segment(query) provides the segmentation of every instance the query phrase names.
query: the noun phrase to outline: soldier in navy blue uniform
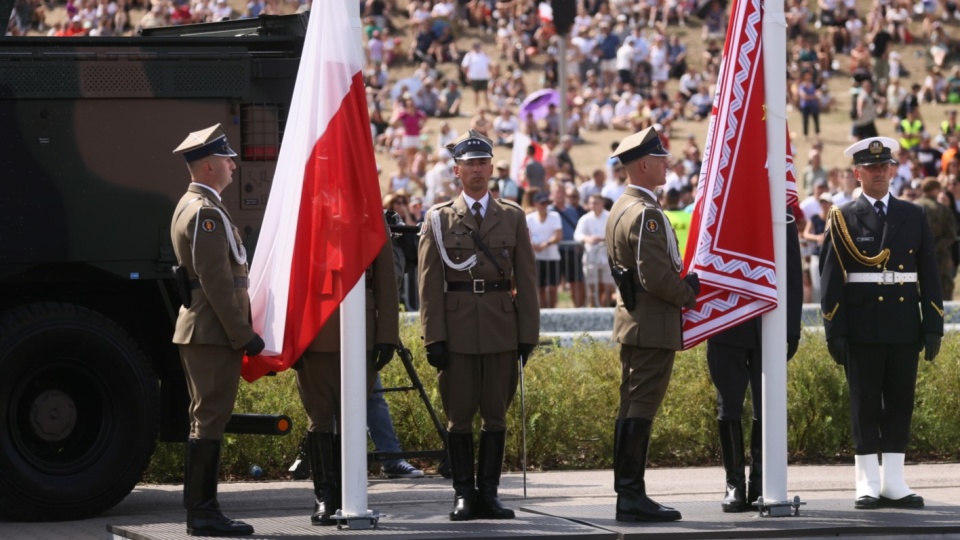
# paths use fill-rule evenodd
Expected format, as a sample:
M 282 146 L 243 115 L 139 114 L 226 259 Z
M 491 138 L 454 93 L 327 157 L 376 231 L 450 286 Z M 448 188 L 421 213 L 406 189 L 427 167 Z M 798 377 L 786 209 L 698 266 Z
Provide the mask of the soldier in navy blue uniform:
M 762 374 L 761 317 L 758 316 L 713 336 L 707 340 L 707 360 L 712 382 L 717 389 L 718 403 L 718 424 L 722 458 L 726 479 L 726 492 L 721 505 L 723 512 L 744 512 L 752 509 L 751 505 L 762 493 L 762 405 L 761 380 Z M 798 230 L 790 209 L 788 207 L 787 242 L 787 361 L 795 354 L 800 340 L 803 285 Z M 751 465 L 748 484 L 745 472 L 745 454 L 742 421 L 743 406 L 748 384 L 752 395 L 752 424 L 750 442 Z
M 923 499 L 906 486 L 903 467 L 914 403 L 919 352 L 924 351 L 924 358 L 931 362 L 938 354 L 943 332 L 943 311 L 934 240 L 923 207 L 897 199 L 888 192 L 896 161 L 891 156 L 900 149 L 897 141 L 884 137 L 872 137 L 846 148 L 845 154 L 853 159 L 855 174 L 864 192 L 858 199 L 831 209 L 819 260 L 823 292 L 821 304 L 828 349 L 834 360 L 844 368 L 850 391 L 851 413 L 855 443 L 856 509 L 871 509 L 883 507 L 923 507 Z

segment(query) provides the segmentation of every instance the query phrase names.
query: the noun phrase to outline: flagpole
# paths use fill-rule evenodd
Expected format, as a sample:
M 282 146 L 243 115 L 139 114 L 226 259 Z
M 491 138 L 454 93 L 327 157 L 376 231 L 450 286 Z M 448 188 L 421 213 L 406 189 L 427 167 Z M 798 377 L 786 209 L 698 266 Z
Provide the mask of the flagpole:
M 768 155 L 767 160 L 770 183 L 770 194 L 777 287 L 777 308 L 763 315 L 762 356 L 764 360 L 762 365 L 763 501 L 771 516 L 790 516 L 791 507 L 776 504 L 788 502 L 787 497 L 786 332 L 786 206 L 786 79 L 786 26 L 782 2 L 764 2 L 762 41 L 764 69 L 766 130 Z
M 341 437 L 342 506 L 339 513 L 350 529 L 369 529 L 375 526 L 378 515 L 367 508 L 367 460 L 366 381 L 367 377 L 365 292 L 364 279 L 362 275 L 340 305 L 341 375 L 340 385 L 341 395 L 341 424 L 337 426 Z M 355 0 L 344 0 L 352 32 L 357 40 L 357 48 L 362 51 L 361 26 L 359 3 Z

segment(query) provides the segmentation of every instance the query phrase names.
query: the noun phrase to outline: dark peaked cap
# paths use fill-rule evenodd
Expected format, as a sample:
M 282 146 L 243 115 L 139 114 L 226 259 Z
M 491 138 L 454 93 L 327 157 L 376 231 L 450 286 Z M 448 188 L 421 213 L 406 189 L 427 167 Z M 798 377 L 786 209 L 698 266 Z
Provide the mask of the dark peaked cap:
M 202 130 L 190 133 L 187 137 L 172 153 L 182 153 L 186 161 L 190 163 L 212 155 L 227 157 L 234 157 L 238 155 L 230 148 L 226 136 L 219 123 L 215 125 Z
M 655 128 L 651 126 L 622 140 L 612 156 L 618 158 L 622 164 L 626 164 L 646 156 L 654 156 L 663 157 L 670 156 L 670 153 L 662 146 L 660 138 Z
M 492 158 L 492 140 L 482 134 L 474 129 L 470 129 L 454 141 L 445 146 L 457 161 L 481 158 Z

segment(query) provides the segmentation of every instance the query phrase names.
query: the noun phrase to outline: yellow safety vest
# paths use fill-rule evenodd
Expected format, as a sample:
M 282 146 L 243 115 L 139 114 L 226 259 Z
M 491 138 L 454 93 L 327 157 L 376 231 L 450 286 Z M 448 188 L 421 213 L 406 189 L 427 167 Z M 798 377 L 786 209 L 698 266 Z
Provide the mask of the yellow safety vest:
M 911 122 L 907 119 L 903 119 L 900 123 L 903 133 L 899 141 L 902 148 L 909 150 L 919 145 L 920 141 L 920 136 L 923 130 L 923 123 L 919 120 L 915 120 Z

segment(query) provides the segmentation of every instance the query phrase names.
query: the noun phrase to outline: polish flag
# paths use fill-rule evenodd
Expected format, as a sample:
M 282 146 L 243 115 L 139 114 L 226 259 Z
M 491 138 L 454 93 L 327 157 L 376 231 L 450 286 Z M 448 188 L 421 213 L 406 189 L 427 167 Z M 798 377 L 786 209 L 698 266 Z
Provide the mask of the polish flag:
M 704 157 L 684 263 L 686 270 L 698 273 L 701 285 L 696 308 L 683 311 L 684 350 L 690 348 L 717 333 L 777 308 L 777 289 L 769 179 L 766 162 L 768 152 L 765 121 L 765 94 L 761 34 L 762 5 L 760 0 L 736 0 L 733 5 L 719 75 L 717 91 L 704 148 Z M 796 200 L 796 184 L 793 176 L 793 199 Z M 788 162 L 788 179 L 793 165 Z
M 271 191 L 250 273 L 253 327 L 267 343 L 263 354 L 244 360 L 242 376 L 250 382 L 268 373 L 287 369 L 298 359 L 375 258 L 386 239 L 382 215 L 380 193 L 363 80 L 361 50 L 343 1 L 313 0 L 299 69 Z

